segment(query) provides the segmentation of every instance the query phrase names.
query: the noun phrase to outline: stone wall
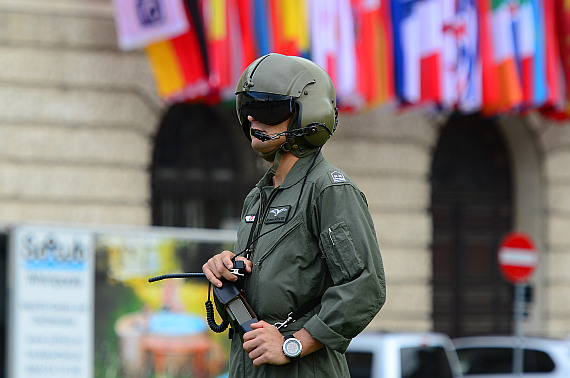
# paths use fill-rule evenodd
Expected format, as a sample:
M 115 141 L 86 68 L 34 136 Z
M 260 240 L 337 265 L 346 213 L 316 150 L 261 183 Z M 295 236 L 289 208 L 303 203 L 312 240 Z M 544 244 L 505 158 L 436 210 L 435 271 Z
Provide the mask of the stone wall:
M 148 171 L 152 149 L 152 137 L 159 119 L 161 108 L 144 53 L 140 51 L 126 53 L 118 50 L 111 7 L 108 1 L 59 2 L 54 4 L 24 0 L 20 2 L 0 1 L 0 160 L 0 222 L 39 221 L 57 221 L 91 223 L 150 224 Z
M 545 283 L 546 332 L 551 335 L 561 337 L 570 337 L 570 306 L 568 300 L 570 289 L 570 123 L 563 124 L 552 122 L 544 122 L 541 129 L 540 138 L 544 156 L 544 172 L 546 191 L 546 206 L 544 210 L 546 221 L 546 253 L 541 254 L 547 279 Z

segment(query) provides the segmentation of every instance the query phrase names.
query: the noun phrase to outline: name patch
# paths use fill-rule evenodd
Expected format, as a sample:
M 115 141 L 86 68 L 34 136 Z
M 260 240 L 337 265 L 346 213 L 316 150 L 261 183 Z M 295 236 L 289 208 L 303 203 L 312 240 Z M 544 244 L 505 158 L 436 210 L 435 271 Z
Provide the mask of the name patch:
M 282 223 L 286 222 L 292 205 L 286 205 L 284 206 L 270 207 L 265 219 L 265 224 Z
M 346 182 L 346 178 L 345 178 L 344 174 L 338 171 L 332 171 L 334 172 L 330 172 L 330 176 L 333 183 L 337 183 Z

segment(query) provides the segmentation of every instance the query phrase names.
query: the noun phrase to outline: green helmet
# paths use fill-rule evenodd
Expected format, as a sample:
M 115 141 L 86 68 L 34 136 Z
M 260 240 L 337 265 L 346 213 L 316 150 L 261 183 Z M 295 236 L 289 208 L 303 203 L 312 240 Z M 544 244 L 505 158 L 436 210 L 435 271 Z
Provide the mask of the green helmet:
M 293 116 L 288 128 L 285 150 L 290 150 L 295 154 L 324 145 L 336 129 L 338 114 L 336 106 L 336 95 L 332 81 L 326 71 L 312 61 L 304 58 L 271 53 L 257 59 L 246 68 L 239 79 L 236 89 L 236 108 L 239 120 L 247 137 L 251 140 L 250 123 L 246 116 L 251 115 L 260 122 L 272 125 L 280 123 Z

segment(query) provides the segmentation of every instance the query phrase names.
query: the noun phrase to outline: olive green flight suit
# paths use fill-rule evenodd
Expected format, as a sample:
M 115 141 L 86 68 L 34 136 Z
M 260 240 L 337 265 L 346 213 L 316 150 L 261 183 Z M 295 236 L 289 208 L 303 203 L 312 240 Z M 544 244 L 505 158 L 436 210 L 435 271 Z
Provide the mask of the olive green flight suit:
M 282 366 L 266 364 L 256 369 L 243 349 L 240 337 L 234 336 L 231 344 L 230 377 L 281 377 L 285 378 L 336 377 L 350 377 L 344 354 L 351 340 L 367 326 L 385 302 L 385 280 L 382 260 L 373 224 L 364 195 L 344 173 L 324 159 L 320 152 L 298 160 L 279 188 L 273 188 L 271 177 L 266 174 L 246 197 L 234 252 L 239 253 L 245 250 L 250 238 L 252 242 L 249 259 L 254 263 L 252 274 L 246 275 L 243 286 L 247 300 L 260 320 L 273 324 L 284 321 L 290 312 L 295 311 L 312 299 L 323 295 L 320 304 L 300 319 L 279 330 L 286 336 L 303 328 L 327 347 Z

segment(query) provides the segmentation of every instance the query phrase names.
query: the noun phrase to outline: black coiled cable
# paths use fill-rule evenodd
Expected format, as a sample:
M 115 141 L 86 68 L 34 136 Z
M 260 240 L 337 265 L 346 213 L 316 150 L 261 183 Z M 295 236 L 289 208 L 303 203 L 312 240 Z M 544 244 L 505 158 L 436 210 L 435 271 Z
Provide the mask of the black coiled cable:
M 208 287 L 208 299 L 205 303 L 206 311 L 206 317 L 208 325 L 213 332 L 218 333 L 222 333 L 228 328 L 229 324 L 228 320 L 223 320 L 221 324 L 218 325 L 215 320 L 214 307 L 212 302 L 210 298 L 211 282 Z
M 214 308 L 213 304 L 210 298 L 211 287 L 211 283 L 209 283 L 208 290 L 208 299 L 205 303 L 206 311 L 206 317 L 208 325 L 213 332 L 220 333 L 224 332 L 229 326 L 229 322 L 225 320 L 219 325 L 215 322 Z M 164 279 L 181 278 L 201 277 L 205 277 L 205 273 L 175 273 L 173 274 L 165 274 L 160 276 L 152 277 L 147 280 L 150 282 L 154 282 L 159 281 Z

